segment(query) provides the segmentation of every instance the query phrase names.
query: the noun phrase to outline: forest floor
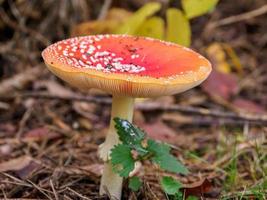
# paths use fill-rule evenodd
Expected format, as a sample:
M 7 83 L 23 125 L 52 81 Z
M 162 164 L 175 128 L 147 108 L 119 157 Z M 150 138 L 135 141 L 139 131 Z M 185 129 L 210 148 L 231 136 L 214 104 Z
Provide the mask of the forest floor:
M 97 148 L 104 140 L 109 122 L 111 97 L 99 90 L 92 90 L 87 93 L 80 92 L 59 80 L 47 70 L 41 58 L 40 52 L 52 42 L 69 37 L 72 28 L 79 22 L 91 19 L 96 19 L 102 7 L 102 1 L 74 1 L 70 4 L 65 1 L 49 0 L 41 3 L 34 1 L 0 1 L 0 164 L 0 198 L 7 199 L 17 198 L 46 199 L 109 199 L 98 195 L 99 185 L 103 163 L 97 156 Z M 214 68 L 226 67 L 226 74 L 215 69 L 207 81 L 200 86 L 182 94 L 154 99 L 138 99 L 134 116 L 134 123 L 144 129 L 150 137 L 167 142 L 175 148 L 171 151 L 191 172 L 186 176 L 169 174 L 183 183 L 183 191 L 186 196 L 193 195 L 203 199 L 267 199 L 267 82 L 267 37 L 266 14 L 255 16 L 248 15 L 239 21 L 238 15 L 267 5 L 265 0 L 239 0 L 234 3 L 230 0 L 225 0 L 220 2 L 216 9 L 209 14 L 195 19 L 191 22 L 192 28 L 192 47 L 206 56 L 212 61 Z M 150 164 L 144 164 L 139 174 L 145 183 L 139 192 L 131 192 L 125 182 L 123 192 L 123 199 L 167 199 L 158 182 L 158 177 L 164 173 Z M 142 5 L 142 1 L 134 0 L 114 1 L 114 5 L 133 11 Z M 221 20 L 230 16 L 236 16 L 234 21 L 226 24 Z

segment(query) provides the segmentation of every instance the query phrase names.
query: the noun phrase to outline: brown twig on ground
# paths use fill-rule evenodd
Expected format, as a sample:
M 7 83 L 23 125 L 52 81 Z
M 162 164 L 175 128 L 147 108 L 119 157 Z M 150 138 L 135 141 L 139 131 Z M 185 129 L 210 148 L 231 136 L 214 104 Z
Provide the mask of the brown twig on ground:
M 39 67 L 34 67 L 13 76 L 0 82 L 0 95 L 4 95 L 8 94 L 14 90 L 16 88 L 22 89 L 26 84 L 34 80 L 38 79 L 42 74 L 44 70 Z
M 31 98 L 50 99 L 54 99 L 63 100 L 76 101 L 93 102 L 101 104 L 108 105 L 112 103 L 111 98 L 107 97 L 103 97 L 87 96 L 78 95 L 72 96 L 52 95 L 47 93 L 33 92 L 25 92 L 23 93 L 19 93 L 12 95 L 1 95 L 1 92 L 0 95 L 0 99 L 3 100 L 13 99 L 18 97 L 25 98 Z
M 44 189 L 40 187 L 33 182 L 29 180 L 27 180 L 32 186 L 44 195 L 49 199 L 52 200 L 54 199 L 49 195 L 46 193 L 53 193 L 51 191 Z
M 228 17 L 220 20 L 218 21 L 212 22 L 209 24 L 209 28 L 213 28 L 221 26 L 228 25 L 234 23 L 235 23 L 259 16 L 267 13 L 267 4 L 259 8 L 248 12 L 233 16 Z
M 109 9 L 112 3 L 112 0 L 105 0 L 100 12 L 98 16 L 98 20 L 102 20 L 106 17 L 108 9 Z
M 33 109 L 32 107 L 31 107 L 27 109 L 24 114 L 20 122 L 19 123 L 19 127 L 17 132 L 16 135 L 17 138 L 21 138 L 21 136 L 24 130 L 24 128 L 32 113 Z
M 68 190 L 82 199 L 88 200 L 92 200 L 90 198 L 86 197 L 79 193 L 69 187 L 67 187 L 67 191 Z
M 12 180 L 14 181 L 12 182 L 18 185 L 21 185 L 27 187 L 32 187 L 32 185 L 28 183 L 26 183 L 26 182 L 15 177 L 7 173 L 1 172 L 0 173 L 0 174 L 11 179 Z
M 175 104 L 171 105 L 167 105 L 151 102 L 147 103 L 137 104 L 137 108 L 141 109 L 142 110 L 148 110 L 146 111 L 153 110 L 157 110 L 174 111 L 178 111 L 186 113 L 195 114 L 206 116 L 208 116 L 226 118 L 238 119 L 250 121 L 260 121 L 266 123 L 267 123 L 267 115 L 262 115 L 247 113 L 243 113 L 225 112 L 217 110 L 213 110 L 205 108 L 200 108 L 189 106 L 183 106 Z
M 250 122 L 256 122 L 262 124 L 267 124 L 267 115 L 261 114 L 263 115 L 248 113 L 240 113 L 228 112 L 224 112 L 217 110 L 213 110 L 205 108 L 198 108 L 190 106 L 183 106 L 175 104 L 163 104 L 155 102 L 147 102 L 145 103 L 137 103 L 136 108 L 143 111 L 150 111 L 154 110 L 163 111 L 177 111 L 190 114 L 194 114 L 206 116 L 224 118 L 228 118 Z M 94 102 L 97 103 L 107 105 L 111 104 L 111 98 L 107 97 L 84 96 L 80 95 L 72 96 L 62 96 L 52 95 L 45 93 L 29 92 L 27 93 L 20 93 L 20 94 L 0 96 L 0 100 L 5 100 L 17 98 L 17 97 L 26 98 L 33 97 L 31 98 L 54 99 L 76 101 Z
M 54 186 L 52 179 L 50 179 L 49 183 L 50 183 L 52 190 L 54 194 L 55 199 L 58 200 L 59 200 L 59 198 Z

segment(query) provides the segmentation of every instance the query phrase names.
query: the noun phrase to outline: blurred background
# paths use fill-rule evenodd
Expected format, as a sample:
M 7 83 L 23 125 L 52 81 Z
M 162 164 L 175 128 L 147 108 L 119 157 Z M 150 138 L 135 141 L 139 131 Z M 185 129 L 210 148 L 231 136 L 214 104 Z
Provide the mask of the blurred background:
M 42 0 L 0 0 L 0 198 L 54 198 L 55 191 L 58 196 L 71 199 L 87 198 L 98 199 L 98 188 L 102 165 L 96 154 L 98 144 L 103 142 L 109 121 L 111 97 L 98 89 L 85 92 L 78 91 L 58 79 L 47 70 L 41 57 L 41 51 L 49 45 L 59 40 L 71 37 L 94 34 L 126 34 L 152 37 L 190 47 L 207 57 L 213 63 L 213 71 L 209 78 L 200 86 L 182 94 L 154 99 L 138 99 L 134 119 L 134 123 L 145 129 L 150 137 L 170 143 L 176 147 L 174 153 L 191 171 L 189 177 L 175 176 L 184 184 L 183 189 L 186 196 L 193 195 L 199 198 L 224 199 L 240 199 L 244 198 L 265 199 L 267 187 L 266 175 L 267 171 L 267 58 L 267 0 L 261 0 L 171 0 Z M 145 165 L 142 171 L 145 185 L 139 193 L 132 193 L 125 184 L 124 199 L 166 199 L 149 165 Z

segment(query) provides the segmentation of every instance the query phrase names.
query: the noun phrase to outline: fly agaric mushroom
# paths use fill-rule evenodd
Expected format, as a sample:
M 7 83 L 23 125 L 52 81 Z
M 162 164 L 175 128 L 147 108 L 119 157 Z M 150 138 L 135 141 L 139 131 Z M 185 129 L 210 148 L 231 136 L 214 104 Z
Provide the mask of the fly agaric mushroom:
M 135 97 L 156 97 L 180 93 L 198 85 L 205 80 L 211 71 L 211 65 L 209 61 L 202 56 L 188 48 L 171 43 L 149 38 L 123 35 L 94 35 L 90 36 L 72 38 L 55 43 L 46 48 L 42 53 L 42 55 L 48 68 L 57 76 L 74 86 L 85 89 L 93 88 L 97 88 L 113 95 L 112 110 L 109 130 L 104 143 L 100 146 L 99 153 L 101 158 L 105 161 L 103 174 L 101 179 L 100 194 L 104 194 L 107 190 L 113 196 L 120 199 L 123 179 L 117 174 L 113 172 L 109 157 L 110 150 L 120 142 L 114 126 L 113 118 L 118 117 L 132 121 Z

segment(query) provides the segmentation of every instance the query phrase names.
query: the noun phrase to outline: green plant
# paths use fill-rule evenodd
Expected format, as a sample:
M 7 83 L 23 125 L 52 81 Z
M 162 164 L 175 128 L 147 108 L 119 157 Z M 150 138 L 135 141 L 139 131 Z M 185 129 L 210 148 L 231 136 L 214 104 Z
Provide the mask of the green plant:
M 236 151 L 236 147 L 235 146 L 233 153 L 233 155 L 229 163 L 229 164 L 226 169 L 227 175 L 226 181 L 225 185 L 230 189 L 234 189 L 236 186 L 236 184 L 238 176 L 237 159 Z
M 115 127 L 121 143 L 115 146 L 111 151 L 111 161 L 113 168 L 114 172 L 118 173 L 122 177 L 129 178 L 129 183 L 129 188 L 134 191 L 138 191 L 142 184 L 141 180 L 138 176 L 129 177 L 130 173 L 134 170 L 135 163 L 137 162 L 149 161 L 154 164 L 158 166 L 163 170 L 174 173 L 178 173 L 186 175 L 188 172 L 187 168 L 174 157 L 170 152 L 171 148 L 168 144 L 160 142 L 147 138 L 145 132 L 126 120 L 114 117 Z M 160 184 L 165 193 L 173 199 L 178 199 L 179 196 L 183 196 L 180 191 L 182 184 L 178 181 L 171 177 L 165 176 L 160 178 Z

